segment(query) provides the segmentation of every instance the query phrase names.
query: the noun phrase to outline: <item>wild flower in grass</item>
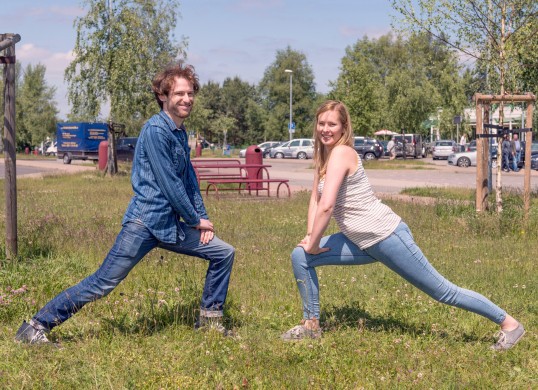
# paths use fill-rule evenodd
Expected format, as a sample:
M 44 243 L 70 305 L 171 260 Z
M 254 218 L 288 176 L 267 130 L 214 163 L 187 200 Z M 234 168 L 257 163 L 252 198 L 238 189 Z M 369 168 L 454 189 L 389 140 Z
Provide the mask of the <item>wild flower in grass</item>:
M 21 294 L 27 291 L 27 287 L 28 286 L 24 285 L 23 286 L 17 289 L 12 289 L 11 292 L 14 295 Z
M 159 299 L 158 302 L 158 307 L 160 307 L 164 305 L 167 305 L 167 302 L 163 299 Z
M 351 280 L 352 283 L 355 283 L 357 279 L 354 277 L 352 277 Z

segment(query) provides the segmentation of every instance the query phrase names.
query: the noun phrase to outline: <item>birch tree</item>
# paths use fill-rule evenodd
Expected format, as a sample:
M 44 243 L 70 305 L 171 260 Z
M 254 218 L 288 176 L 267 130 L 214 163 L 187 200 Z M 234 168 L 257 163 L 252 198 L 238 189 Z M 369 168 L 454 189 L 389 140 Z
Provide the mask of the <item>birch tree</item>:
M 392 0 L 393 7 L 402 16 L 396 20 L 405 31 L 426 31 L 480 63 L 486 68 L 487 90 L 482 93 L 497 93 L 501 95 L 521 93 L 522 79 L 521 53 L 531 50 L 538 32 L 538 25 L 535 20 L 538 15 L 538 2 L 533 0 Z M 496 195 L 497 211 L 502 211 L 501 169 L 497 167 Z M 503 116 L 504 108 L 501 102 L 499 124 L 503 126 Z M 501 160 L 501 148 L 498 148 L 498 165 Z

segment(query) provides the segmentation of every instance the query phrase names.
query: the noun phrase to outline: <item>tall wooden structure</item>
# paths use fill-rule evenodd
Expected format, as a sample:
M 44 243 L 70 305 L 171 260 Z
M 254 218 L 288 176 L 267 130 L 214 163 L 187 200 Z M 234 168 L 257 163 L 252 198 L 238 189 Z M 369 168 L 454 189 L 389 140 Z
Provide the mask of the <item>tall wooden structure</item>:
M 17 34 L 0 34 L 0 63 L 4 65 L 4 147 L 5 169 L 5 192 L 6 204 L 5 208 L 6 216 L 6 258 L 14 260 L 17 256 L 17 203 L 16 180 L 16 159 L 15 92 L 15 65 L 16 61 L 15 52 L 15 44 L 20 41 L 21 37 Z
M 489 122 L 489 111 L 492 103 L 527 103 L 525 127 L 532 129 L 533 110 L 536 98 L 533 94 L 528 93 L 523 95 L 491 95 L 475 94 L 474 98 L 476 105 L 476 123 L 477 145 L 476 195 L 476 210 L 479 212 L 486 210 L 488 206 L 487 200 L 489 179 L 487 175 L 488 169 L 489 145 L 485 137 L 480 136 L 485 134 L 484 125 Z M 525 132 L 525 147 L 524 186 L 524 202 L 525 214 L 527 217 L 530 207 L 531 150 L 532 138 L 532 131 Z

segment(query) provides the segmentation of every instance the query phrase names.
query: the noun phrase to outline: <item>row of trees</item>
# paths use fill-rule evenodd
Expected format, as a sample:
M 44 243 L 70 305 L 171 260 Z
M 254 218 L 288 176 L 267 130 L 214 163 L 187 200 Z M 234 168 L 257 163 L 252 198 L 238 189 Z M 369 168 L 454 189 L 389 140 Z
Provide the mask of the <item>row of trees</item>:
M 332 82 L 330 92 L 325 96 L 316 91 L 314 73 L 304 54 L 289 47 L 279 50 L 257 85 L 249 84 L 238 77 L 225 79 L 222 85 L 211 80 L 202 86 L 192 115 L 187 124 L 189 128 L 212 142 L 242 145 L 288 138 L 289 106 L 289 69 L 293 71 L 293 118 L 296 123 L 295 137 L 311 137 L 314 111 L 323 99 L 332 98 L 344 101 L 350 109 L 356 134 L 369 135 L 382 128 L 426 133 L 425 125 L 432 114 L 440 114 L 441 135 L 448 136 L 453 126 L 452 118 L 468 106 L 474 92 L 497 92 L 502 84 L 510 87 L 510 91 L 538 91 L 538 59 L 537 18 L 531 17 L 538 6 L 533 0 L 503 0 L 487 2 L 490 20 L 473 20 L 467 15 L 450 29 L 451 18 L 444 14 L 443 6 L 458 10 L 472 9 L 476 2 L 468 0 L 430 0 L 419 3 L 424 7 L 419 14 L 413 9 L 411 0 L 393 0 L 394 8 L 403 14 L 399 26 L 403 30 L 373 39 L 365 37 L 346 49 L 337 79 Z M 94 121 L 112 121 L 126 124 L 127 134 L 137 135 L 143 122 L 159 109 L 150 90 L 151 77 L 167 63 L 186 56 L 188 40 L 183 36 L 177 43 L 172 33 L 177 26 L 179 3 L 175 0 L 83 0 L 88 14 L 75 20 L 77 35 L 74 51 L 75 59 L 66 70 L 65 77 L 68 84 L 68 97 L 71 110 L 67 120 Z M 53 135 L 57 112 L 53 99 L 54 89 L 46 86 L 44 65 L 36 65 L 21 72 L 17 88 L 18 135 L 19 143 L 37 144 L 47 135 Z M 493 12 L 510 3 L 509 29 L 524 38 L 505 40 L 505 62 L 501 66 L 495 59 L 503 56 L 497 49 L 494 28 L 482 30 L 481 26 L 493 26 L 502 15 Z M 460 49 L 477 60 L 462 66 L 461 53 Z M 459 48 L 451 40 L 464 41 L 462 37 L 475 44 Z M 103 118 L 102 111 L 109 108 L 108 117 Z
M 45 74 L 46 70 L 45 66 L 40 64 L 35 65 L 29 64 L 24 70 L 21 65 L 17 61 L 15 75 L 16 111 L 17 141 L 17 149 L 22 150 L 26 147 L 37 145 L 55 132 L 58 112 L 54 98 L 56 90 L 46 83 Z M 0 91 L 4 90 L 4 82 L 3 77 L 0 77 Z M 3 108 L 0 113 L 0 119 L 3 124 Z M 0 100 L 0 107 L 3 107 L 3 94 Z

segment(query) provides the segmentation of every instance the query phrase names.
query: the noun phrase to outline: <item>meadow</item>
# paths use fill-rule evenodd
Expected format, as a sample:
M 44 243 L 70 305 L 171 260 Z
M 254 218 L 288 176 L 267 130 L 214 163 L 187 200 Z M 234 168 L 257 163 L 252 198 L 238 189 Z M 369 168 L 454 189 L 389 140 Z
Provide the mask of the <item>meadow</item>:
M 408 223 L 420 247 L 437 269 L 455 284 L 481 292 L 519 319 L 528 332 L 515 349 L 499 353 L 490 349 L 498 326 L 476 315 L 435 302 L 379 263 L 358 267 L 320 267 L 323 338 L 314 341 L 282 342 L 279 336 L 301 319 L 300 301 L 291 270 L 290 253 L 305 233 L 308 193 L 299 193 L 288 199 L 265 199 L 233 196 L 206 199 L 206 207 L 220 237 L 237 247 L 226 311 L 226 324 L 236 332 L 234 338 L 193 330 L 206 270 L 205 261 L 158 250 L 153 250 L 109 296 L 89 305 L 49 335 L 55 345 L 21 345 L 12 340 L 19 326 L 55 295 L 93 272 L 99 266 L 119 231 L 123 213 L 132 194 L 128 175 L 124 171 L 114 178 L 93 173 L 18 180 L 18 259 L 6 260 L 3 241 L 0 257 L 0 388 L 11 389 L 375 389 L 530 389 L 538 387 L 538 342 L 535 330 L 538 325 L 536 259 L 538 251 L 538 208 L 533 207 L 528 221 L 524 221 L 520 196 L 507 197 L 504 214 L 490 213 L 476 214 L 469 202 L 447 202 L 437 192 L 438 202 L 429 206 L 386 201 Z M 0 219 L 1 231 L 5 231 L 5 218 Z

